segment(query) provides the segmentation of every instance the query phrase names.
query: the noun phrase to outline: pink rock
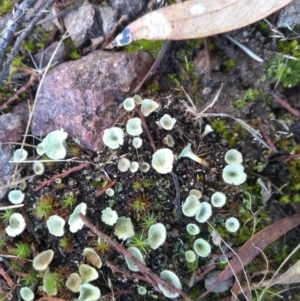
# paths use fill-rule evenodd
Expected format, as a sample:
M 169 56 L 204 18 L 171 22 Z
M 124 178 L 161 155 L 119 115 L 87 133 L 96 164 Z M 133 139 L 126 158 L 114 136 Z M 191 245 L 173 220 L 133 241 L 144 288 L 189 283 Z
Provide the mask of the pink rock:
M 12 152 L 13 144 L 4 144 L 10 142 L 19 142 L 25 128 L 22 125 L 20 117 L 11 113 L 9 113 L 4 115 L 0 116 L 0 174 L 0 187 L 6 185 L 10 179 L 14 171 L 14 164 L 10 163 L 12 156 Z M 4 197 L 8 189 L 0 190 L 0 200 Z
M 112 127 L 118 116 L 117 103 L 130 96 L 130 93 L 145 75 L 151 66 L 153 60 L 149 54 L 140 52 L 138 53 L 114 53 L 102 51 L 96 51 L 79 60 L 65 63 L 60 65 L 47 75 L 42 85 L 33 116 L 31 129 L 33 134 L 39 136 L 44 136 L 50 132 L 62 128 L 72 137 L 77 137 L 83 146 L 91 150 L 96 151 L 103 147 L 102 135 L 106 128 Z

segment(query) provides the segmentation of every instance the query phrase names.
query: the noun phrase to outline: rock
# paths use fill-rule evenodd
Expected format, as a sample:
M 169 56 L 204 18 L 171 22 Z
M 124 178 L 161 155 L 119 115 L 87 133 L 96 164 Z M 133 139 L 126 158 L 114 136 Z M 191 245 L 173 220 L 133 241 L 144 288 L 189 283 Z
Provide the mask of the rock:
M 299 24 L 300 24 L 300 0 L 295 0 L 289 5 L 285 7 L 280 11 L 277 23 L 278 28 L 279 27 L 287 27 L 292 28 Z
M 79 9 L 72 11 L 64 17 L 64 23 L 71 38 L 73 42 L 76 47 L 81 47 L 85 44 L 92 38 L 103 36 L 102 25 L 100 13 L 98 9 L 89 3 L 88 2 L 83 5 L 79 7 Z
M 108 35 L 113 28 L 118 18 L 118 13 L 116 9 L 112 9 L 111 7 L 99 7 L 99 9 L 102 21 L 102 28 L 105 36 Z
M 224 281 L 215 287 L 212 291 L 212 292 L 217 293 L 227 291 L 232 287 L 233 283 L 233 282 L 232 278 L 229 279 L 225 281 Z M 221 272 L 219 271 L 214 271 L 210 273 L 209 273 L 206 278 L 205 281 L 205 288 L 208 289 L 213 285 L 215 284 L 217 279 Z
M 34 55 L 34 60 L 38 68 L 42 68 L 46 67 L 52 56 L 54 52 L 55 52 L 55 57 L 52 61 L 51 65 L 54 65 L 61 62 L 65 61 L 69 56 L 69 47 L 63 43 L 62 42 L 59 48 L 58 48 L 56 52 L 55 51 L 59 43 L 60 42 L 54 42 L 47 48 L 43 51 Z
M 20 117 L 11 113 L 9 113 L 4 115 L 0 116 L 0 172 L 0 187 L 7 184 L 13 174 L 15 166 L 9 162 L 12 157 L 12 152 L 13 144 L 3 144 L 9 142 L 18 142 L 22 136 L 24 129 L 22 125 Z M 0 200 L 4 197 L 8 189 L 0 190 Z
M 122 15 L 126 15 L 131 19 L 135 18 L 137 15 L 141 13 L 148 1 L 146 0 L 125 0 L 127 1 L 121 0 L 110 0 L 109 4 L 110 4 L 111 7 L 118 10 Z
M 130 92 L 139 82 L 144 77 L 151 66 L 153 59 L 149 54 L 141 52 L 137 53 L 114 53 L 102 51 L 96 51 L 76 61 L 67 62 L 60 65 L 47 75 L 42 85 L 33 116 L 31 129 L 33 134 L 39 136 L 43 136 L 47 134 L 51 131 L 63 128 L 70 136 L 79 138 L 82 145 L 91 150 L 96 151 L 103 147 L 102 135 L 106 128 L 112 127 L 117 118 L 117 101 L 121 101 L 130 96 Z

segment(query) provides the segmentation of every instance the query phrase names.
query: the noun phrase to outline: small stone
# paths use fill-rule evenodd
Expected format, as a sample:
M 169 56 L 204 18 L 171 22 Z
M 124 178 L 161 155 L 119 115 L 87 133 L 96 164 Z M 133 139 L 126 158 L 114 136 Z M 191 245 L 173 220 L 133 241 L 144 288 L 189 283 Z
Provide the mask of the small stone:
M 9 142 L 19 142 L 20 139 L 25 128 L 22 125 L 20 116 L 10 113 L 9 113 L 4 115 L 0 116 L 0 172 L 0 187 L 6 185 L 10 179 L 14 171 L 15 165 L 9 162 L 12 157 L 12 152 L 13 144 L 3 144 Z M 4 197 L 8 189 L 0 190 L 0 200 Z
M 53 130 L 64 129 L 71 137 L 78 138 L 83 146 L 93 151 L 97 151 L 103 147 L 103 143 L 102 136 L 105 129 L 112 127 L 117 118 L 117 101 L 122 101 L 127 97 L 132 89 L 136 87 L 139 82 L 146 74 L 151 66 L 153 59 L 149 54 L 141 52 L 137 53 L 114 53 L 103 51 L 96 51 L 78 60 L 64 63 L 58 66 L 46 76 L 40 90 L 33 116 L 31 128 L 33 134 L 37 136 L 44 136 Z
M 34 60 L 36 64 L 39 68 L 43 68 L 46 67 L 52 56 L 55 51 L 55 56 L 50 65 L 54 65 L 61 62 L 65 61 L 69 56 L 69 50 L 68 46 L 63 43 L 60 46 L 56 51 L 57 45 L 58 47 L 59 42 L 53 42 L 50 46 L 43 51 L 38 53 L 34 55 Z
M 233 285 L 233 281 L 231 277 L 230 279 L 227 280 L 222 282 L 215 287 L 211 292 L 217 293 L 222 292 L 228 291 L 232 286 Z M 215 284 L 217 279 L 221 272 L 222 271 L 214 271 L 210 273 L 209 273 L 206 278 L 205 281 L 205 288 L 208 289 Z
M 64 23 L 71 38 L 73 42 L 76 47 L 80 47 L 84 45 L 89 39 L 97 37 L 103 36 L 102 25 L 101 19 L 99 11 L 96 7 L 91 4 L 87 2 L 76 10 L 72 11 L 64 17 Z

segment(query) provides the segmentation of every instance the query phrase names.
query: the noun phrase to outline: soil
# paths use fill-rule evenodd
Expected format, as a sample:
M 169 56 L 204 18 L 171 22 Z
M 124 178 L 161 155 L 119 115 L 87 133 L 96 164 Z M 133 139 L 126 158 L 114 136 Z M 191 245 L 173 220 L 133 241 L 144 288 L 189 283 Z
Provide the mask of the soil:
M 102 210 L 110 206 L 121 216 L 131 217 L 136 234 L 147 234 L 148 229 L 143 226 L 143 220 L 153 213 L 157 222 L 163 223 L 167 230 L 167 241 L 156 250 L 149 249 L 145 256 L 146 265 L 158 276 L 162 270 L 171 270 L 181 279 L 183 290 L 194 300 L 205 291 L 204 282 L 205 276 L 199 278 L 200 274 L 214 263 L 219 271 L 225 267 L 216 260 L 223 255 L 218 247 L 212 244 L 212 253 L 206 258 L 199 258 L 196 264 L 188 264 L 183 253 L 192 248 L 194 239 L 201 237 L 211 242 L 211 229 L 207 223 L 199 224 L 201 231 L 195 238 L 187 233 L 186 225 L 196 219 L 183 216 L 174 203 L 179 192 L 181 205 L 193 188 L 202 191 L 202 201 L 209 201 L 214 191 L 220 191 L 227 195 L 227 204 L 221 208 L 214 208 L 209 222 L 236 252 L 251 237 L 254 226 L 253 217 L 248 205 L 251 197 L 251 212 L 257 212 L 257 226 L 253 231 L 257 232 L 279 219 L 299 212 L 299 202 L 292 199 L 298 192 L 292 179 L 298 176 L 297 157 L 292 158 L 291 154 L 299 154 L 299 119 L 278 103 L 270 92 L 274 90 L 294 108 L 300 110 L 299 85 L 289 89 L 262 79 L 266 72 L 267 63 L 258 63 L 222 36 L 207 39 L 211 46 L 209 67 L 205 62 L 207 58 L 201 48 L 191 48 L 191 42 L 174 42 L 156 72 L 139 93 L 144 98 L 150 98 L 161 104 L 160 110 L 144 118 L 157 149 L 164 148 L 163 139 L 168 134 L 173 136 L 175 144 L 172 150 L 177 156 L 187 144 L 191 142 L 193 151 L 207 162 L 206 167 L 188 158 L 175 160 L 173 172 L 179 183 L 178 189 L 171 174 L 159 174 L 152 168 L 146 173 L 119 172 L 117 165 L 118 159 L 123 155 L 131 161 L 151 163 L 154 151 L 145 130 L 140 136 L 144 142 L 140 149 L 132 147 L 132 137 L 126 134 L 124 144 L 116 152 L 104 147 L 96 153 L 78 147 L 72 140 L 68 140 L 68 159 L 76 156 L 76 160 L 46 164 L 45 173 L 27 182 L 23 214 L 27 215 L 27 230 L 14 239 L 5 235 L 5 228 L 8 223 L 2 218 L 0 237 L 2 244 L 1 254 L 10 255 L 17 244 L 26 243 L 30 245 L 31 253 L 26 259 L 2 257 L 1 267 L 18 286 L 10 288 L 4 278 L 0 278 L 0 285 L 4 300 L 17 300 L 20 286 L 33 270 L 31 260 L 42 251 L 52 249 L 55 255 L 50 265 L 50 271 L 59 273 L 65 282 L 71 273 L 78 272 L 79 264 L 88 262 L 82 253 L 85 247 L 94 247 L 100 255 L 103 265 L 99 271 L 99 278 L 91 283 L 99 288 L 106 300 L 112 300 L 112 294 L 119 300 L 152 300 L 151 294 L 164 301 L 166 297 L 155 290 L 149 284 L 135 278 L 135 273 L 129 271 L 123 257 L 114 248 L 97 244 L 98 237 L 86 227 L 72 234 L 66 224 L 64 237 L 68 240 L 67 246 L 62 246 L 62 238 L 50 235 L 46 225 L 47 216 L 38 219 L 36 209 L 45 197 L 53 203 L 51 214 L 58 214 L 67 220 L 76 205 L 83 202 L 87 204 L 86 218 L 101 231 L 127 248 L 129 241 L 119 241 L 114 234 L 114 227 L 106 225 L 101 221 Z M 267 60 L 272 57 L 272 39 L 256 25 L 231 33 L 234 38 L 244 43 Z M 232 147 L 243 153 L 243 162 L 248 181 L 240 186 L 228 185 L 223 181 L 222 171 L 225 166 L 224 155 Z M 299 242 L 299 233 L 293 229 L 286 237 L 275 242 L 265 250 L 270 264 L 269 268 L 274 271 Z M 207 116 L 196 120 L 194 115 L 188 113 L 182 101 L 191 105 L 180 86 L 184 88 L 195 104 L 198 112 L 205 110 L 221 90 L 219 97 L 207 113 L 225 113 L 241 119 L 261 134 L 269 149 L 264 146 L 251 134 L 231 118 Z M 55 297 L 47 297 L 40 287 L 35 288 L 35 300 L 70 300 L 79 296 L 63 286 Z M 80 162 L 90 162 L 89 166 L 60 178 L 47 186 L 37 189 L 41 183 L 80 164 Z M 263 259 L 260 255 L 246 269 L 249 279 L 266 268 Z M 235 234 L 229 234 L 224 227 L 225 220 L 233 215 L 241 221 L 241 230 Z M 159 128 L 156 123 L 166 113 L 176 118 L 175 128 L 169 131 Z M 120 106 L 116 125 L 124 128 L 128 118 L 138 117 L 138 110 L 124 115 L 124 111 Z M 240 108 L 236 107 L 236 101 L 242 98 L 249 89 L 263 91 Z M 96 198 L 96 193 L 114 180 L 118 181 L 113 188 L 116 193 L 111 198 L 104 193 Z M 210 294 L 206 300 L 220 300 L 231 295 L 230 290 L 220 294 Z M 259 177 L 270 191 L 270 198 L 264 199 L 261 186 L 256 182 Z M 62 202 L 71 194 L 77 198 L 72 208 L 65 207 Z M 131 276 L 113 272 L 105 263 L 110 262 Z M 292 290 L 284 297 L 294 301 L 298 299 L 299 290 Z M 24 178 L 32 174 L 31 166 L 25 165 L 20 175 Z M 141 297 L 137 291 L 140 285 L 145 286 L 150 294 Z M 203 137 L 204 125 L 211 125 L 214 131 Z M 194 65 L 193 70 L 185 70 L 185 55 L 189 65 Z M 236 61 L 232 69 L 225 66 L 228 60 Z M 287 204 L 280 200 L 286 194 L 291 200 Z M 291 260 L 291 265 L 300 259 L 296 253 Z M 42 284 L 42 278 L 36 277 L 35 287 Z M 32 87 L 27 96 L 34 95 L 36 87 Z M 279 292 L 283 287 L 277 286 L 274 292 Z M 230 250 L 223 250 L 230 257 Z M 266 298 L 275 299 L 266 294 Z M 272 143 L 277 148 L 272 150 Z

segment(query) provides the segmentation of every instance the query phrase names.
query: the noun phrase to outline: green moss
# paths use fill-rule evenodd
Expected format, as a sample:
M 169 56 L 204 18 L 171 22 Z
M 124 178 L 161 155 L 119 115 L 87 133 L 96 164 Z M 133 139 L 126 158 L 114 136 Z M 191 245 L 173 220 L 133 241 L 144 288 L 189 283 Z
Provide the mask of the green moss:
M 161 87 L 160 83 L 159 82 L 155 80 L 156 81 L 154 81 L 150 84 L 147 86 L 147 90 L 149 90 L 149 92 L 156 93 L 160 91 Z
M 147 211 L 151 207 L 149 199 L 143 195 L 139 195 L 133 199 L 132 202 L 131 206 L 134 212 L 139 215 L 139 214 Z
M 74 193 L 70 192 L 72 193 L 69 193 L 67 197 L 61 201 L 62 206 L 68 208 L 68 209 L 72 209 L 75 205 L 77 201 L 77 199 Z
M 69 237 L 63 237 L 59 239 L 59 245 L 62 249 L 66 250 L 70 250 L 71 246 L 72 246 L 72 242 Z
M 128 244 L 129 247 L 135 247 L 137 248 L 145 254 L 147 254 L 150 250 L 150 246 L 148 240 L 148 238 L 142 233 L 138 233 L 129 239 Z
M 278 44 L 279 49 L 283 54 L 278 54 L 272 59 L 268 62 L 266 69 L 266 76 L 267 80 L 271 83 L 275 83 L 278 81 L 286 88 L 290 88 L 294 87 L 299 84 L 300 80 L 300 51 L 299 42 L 296 38 L 295 40 L 291 40 L 279 41 Z
M 70 52 L 70 57 L 74 60 L 81 58 L 81 54 L 79 53 L 77 48 L 74 45 L 71 39 L 72 38 L 67 38 L 69 39 L 65 39 L 64 41 L 68 46 L 70 51 L 69 54 Z
M 31 53 L 35 51 L 36 49 L 36 44 L 32 41 L 34 40 L 26 40 L 22 42 L 22 48 Z
M 126 52 L 130 52 L 145 51 L 151 53 L 154 58 L 156 58 L 158 55 L 161 48 L 163 44 L 163 41 L 153 41 L 142 39 L 143 40 L 134 41 L 130 44 L 125 46 L 124 49 Z
M 38 272 L 32 269 L 28 269 L 30 270 L 26 272 L 29 274 L 27 277 L 21 278 L 21 280 L 20 280 L 22 285 L 26 287 L 30 287 L 34 285 L 38 282 Z
M 56 296 L 57 294 L 63 286 L 64 285 L 64 281 L 62 275 L 61 277 L 60 273 L 54 272 L 52 273 L 47 273 L 43 280 L 43 291 L 47 293 L 49 297 L 50 296 Z
M 95 243 L 94 244 L 94 249 L 100 253 L 101 254 L 103 254 L 109 251 L 110 247 L 109 243 L 108 243 L 99 237 Z
M 13 9 L 14 5 L 16 1 L 14 0 L 2 0 L 0 4 L 0 15 L 3 16 L 7 13 L 11 13 Z
M 234 106 L 238 108 L 242 108 L 249 102 L 255 101 L 256 100 L 260 97 L 264 97 L 265 95 L 265 93 L 264 92 L 257 89 L 253 89 L 251 88 L 247 90 L 239 99 L 234 102 Z
M 29 259 L 32 253 L 30 245 L 26 243 L 16 243 L 15 247 L 10 249 L 8 249 L 8 252 L 13 255 L 17 256 L 18 258 L 25 259 Z
M 140 190 L 144 188 L 148 189 L 149 188 L 151 187 L 151 181 L 150 179 L 146 179 L 142 180 L 143 179 L 140 179 L 136 180 L 133 184 L 133 189 L 136 190 Z
M 42 197 L 36 206 L 36 207 L 34 210 L 34 214 L 37 218 L 41 219 L 43 218 L 47 219 L 49 217 L 54 213 L 55 197 L 49 194 L 46 194 L 46 195 Z
M 142 228 L 145 228 L 143 229 L 148 230 L 153 224 L 157 223 L 158 217 L 154 215 L 154 213 L 152 212 L 150 213 L 149 213 L 145 216 L 141 218 L 142 220 L 141 224 Z
M 232 59 L 228 59 L 230 60 L 226 60 L 224 63 L 225 69 L 226 71 L 230 71 L 236 67 L 236 61 Z
M 7 223 L 14 212 L 12 209 L 7 209 L 9 210 L 5 210 L 5 211 L 0 213 L 0 219 L 5 223 Z
M 222 119 L 214 119 L 212 123 L 211 124 L 212 129 L 217 133 L 219 134 L 223 134 L 226 130 L 226 125 L 224 120 Z

